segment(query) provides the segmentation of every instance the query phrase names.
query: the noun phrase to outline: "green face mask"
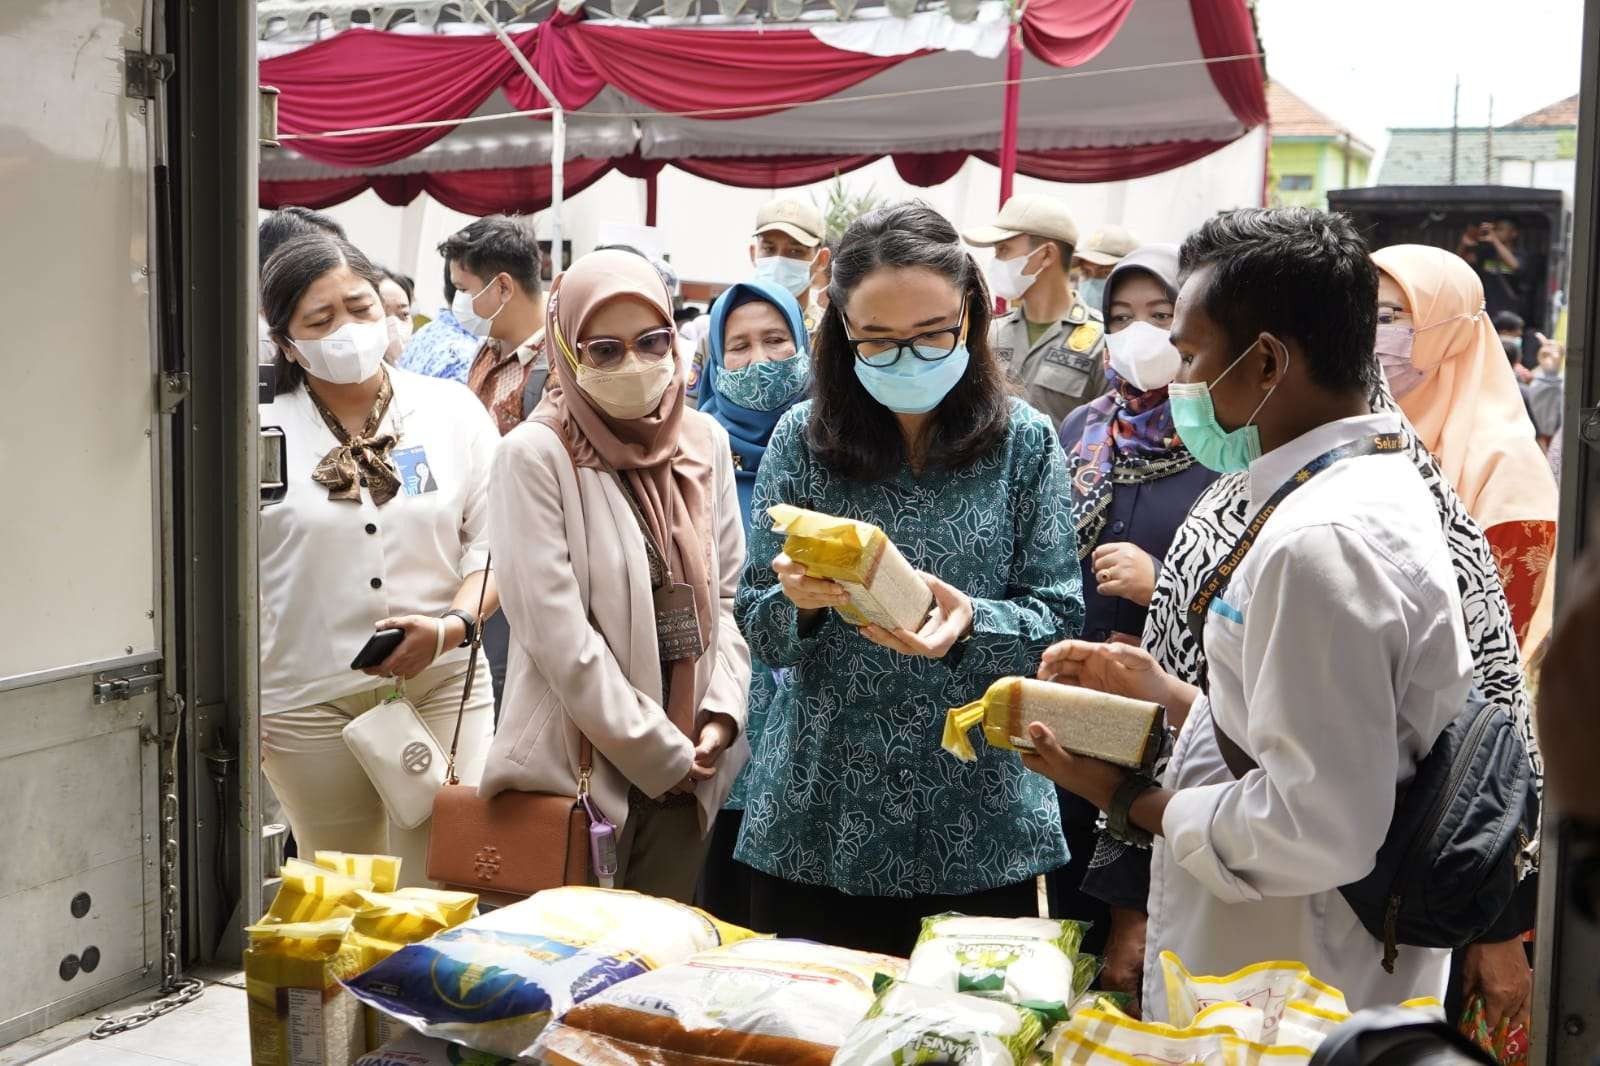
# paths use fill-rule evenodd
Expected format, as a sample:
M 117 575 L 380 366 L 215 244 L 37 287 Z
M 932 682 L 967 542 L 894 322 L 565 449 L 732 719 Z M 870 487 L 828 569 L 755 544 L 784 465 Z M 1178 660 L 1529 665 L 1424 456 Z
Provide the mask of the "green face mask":
M 808 380 L 808 361 L 803 352 L 782 360 L 757 362 L 735 370 L 720 370 L 716 377 L 715 386 L 718 393 L 732 403 L 753 411 L 767 412 L 775 410 L 805 390 Z
M 1244 472 L 1262 454 L 1258 430 L 1253 421 L 1282 382 L 1273 386 L 1243 426 L 1233 431 L 1225 431 L 1216 420 L 1211 391 L 1256 345 L 1252 345 L 1243 352 L 1211 383 L 1174 383 L 1168 386 L 1170 409 L 1175 427 L 1183 443 L 1200 464 L 1218 473 Z

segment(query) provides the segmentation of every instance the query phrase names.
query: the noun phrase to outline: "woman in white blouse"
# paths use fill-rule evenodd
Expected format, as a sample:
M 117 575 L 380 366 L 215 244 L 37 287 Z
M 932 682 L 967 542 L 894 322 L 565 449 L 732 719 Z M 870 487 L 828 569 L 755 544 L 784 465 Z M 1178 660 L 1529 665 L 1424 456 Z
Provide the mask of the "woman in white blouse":
M 261 409 L 261 422 L 282 427 L 288 441 L 287 497 L 262 513 L 260 539 L 262 749 L 264 770 L 286 811 L 301 854 L 322 850 L 400 855 L 403 884 L 425 883 L 428 824 L 407 831 L 389 820 L 379 796 L 342 740 L 343 727 L 399 688 L 446 748 L 466 680 L 466 646 L 477 624 L 480 594 L 486 616 L 499 604 L 492 579 L 486 578 L 487 482 L 499 436 L 485 409 L 464 386 L 384 365 L 388 336 L 378 290 L 381 274 L 356 248 L 334 236 L 296 238 L 276 252 L 262 270 L 262 307 L 277 354 L 277 395 Z M 487 670 L 477 672 L 462 728 L 458 774 L 467 784 L 478 780 L 492 730 L 492 694 Z M 405 638 L 386 659 L 363 672 L 349 666 L 376 629 L 403 630 Z

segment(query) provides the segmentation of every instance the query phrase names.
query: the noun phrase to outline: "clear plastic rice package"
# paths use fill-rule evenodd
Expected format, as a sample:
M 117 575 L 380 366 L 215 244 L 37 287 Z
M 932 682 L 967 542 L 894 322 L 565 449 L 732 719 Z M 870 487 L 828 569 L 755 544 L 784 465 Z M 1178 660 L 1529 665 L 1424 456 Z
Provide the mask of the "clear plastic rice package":
M 888 983 L 865 1018 L 856 1026 L 833 1060 L 833 1066 L 918 1066 L 922 1064 L 952 1064 L 956 1066 L 1025 1066 L 1046 1032 L 1045 1019 L 1036 1011 L 1003 1001 L 921 986 L 906 981 Z
M 345 1066 L 365 1050 L 361 1006 L 340 986 L 340 979 L 355 974 L 359 964 L 356 951 L 345 942 L 351 918 L 337 917 L 310 922 L 277 922 L 248 926 L 244 963 L 252 1066 Z
M 1005 677 L 993 682 L 980 699 L 947 712 L 941 743 L 944 750 L 968 763 L 977 757 L 967 732 L 980 725 L 986 743 L 992 747 L 1032 754 L 1035 748 L 1027 727 L 1036 721 L 1046 725 L 1064 750 L 1147 772 L 1153 771 L 1166 732 L 1166 712 L 1160 705 L 1070 685 L 1018 677 Z
M 358 999 L 426 1034 L 510 1058 L 527 1056 L 549 1020 L 614 984 L 684 960 L 697 953 L 748 938 L 753 933 L 720 922 L 696 908 L 629 892 L 583 887 L 565 887 L 542 892 L 402 949 L 346 984 Z
M 352 1066 L 516 1066 L 516 1060 L 478 1051 L 407 1030 L 395 1039 L 355 1060 Z
M 1276 1030 L 1288 1003 L 1299 1001 L 1315 1009 L 1348 1013 L 1348 1007 L 1342 992 L 1313 977 L 1303 963 L 1291 961 L 1267 961 L 1248 966 L 1224 976 L 1198 976 L 1191 974 L 1173 952 L 1163 952 L 1160 957 L 1167 998 L 1167 1017 L 1172 1025 L 1180 1028 L 1189 1027 L 1202 1012 L 1218 1004 L 1240 1003 L 1264 1011 L 1260 1039 L 1268 1044 L 1276 1043 Z
M 852 625 L 875 624 L 888 629 L 919 630 L 934 604 L 929 586 L 879 527 L 866 522 L 824 514 L 780 503 L 769 508 L 773 531 L 786 534 L 784 550 L 791 560 L 804 566 L 809 576 L 837 581 L 850 595 L 849 605 L 838 609 L 841 616 Z
M 580 1003 L 544 1030 L 536 1047 L 536 1057 L 549 1066 L 827 1066 L 852 1029 L 875 1003 L 874 985 L 878 975 L 901 976 L 905 960 L 797 940 L 749 939 L 620 983 Z
M 1059 919 L 971 917 L 952 913 L 926 918 L 912 954 L 906 980 L 914 984 L 1024 1004 L 1070 1005 L 1088 989 L 1099 969 L 1099 959 L 1078 953 L 1088 923 Z

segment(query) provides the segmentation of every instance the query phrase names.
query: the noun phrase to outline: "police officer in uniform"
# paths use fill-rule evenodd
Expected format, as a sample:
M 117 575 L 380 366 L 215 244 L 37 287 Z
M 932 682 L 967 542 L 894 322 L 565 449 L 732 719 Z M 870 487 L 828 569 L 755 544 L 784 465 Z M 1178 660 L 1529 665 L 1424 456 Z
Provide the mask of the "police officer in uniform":
M 1005 203 L 993 225 L 974 228 L 964 235 L 970 245 L 994 248 L 995 257 L 988 270 L 991 292 L 1013 304 L 1013 310 L 990 323 L 990 349 L 1029 403 L 1048 416 L 1057 428 L 1073 409 L 1103 394 L 1107 387 L 1105 375 L 1105 332 L 1101 309 L 1089 306 L 1068 283 L 1079 233 L 1073 220 L 1059 200 L 1044 195 L 1018 194 Z

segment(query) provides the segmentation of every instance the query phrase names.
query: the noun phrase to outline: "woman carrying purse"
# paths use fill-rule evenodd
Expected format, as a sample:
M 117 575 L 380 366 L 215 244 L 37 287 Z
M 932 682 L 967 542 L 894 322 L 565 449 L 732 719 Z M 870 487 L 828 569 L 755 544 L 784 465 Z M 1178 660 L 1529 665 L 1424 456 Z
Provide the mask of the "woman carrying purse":
M 691 902 L 714 819 L 749 753 L 742 735 L 750 675 L 749 652 L 731 614 L 745 551 L 727 431 L 684 404 L 684 370 L 674 355 L 671 296 L 648 260 L 614 249 L 584 256 L 554 283 L 545 318 L 552 382 L 534 415 L 504 438 L 494 464 L 489 536 L 512 634 L 500 724 L 479 789 L 485 799 L 507 790 L 576 795 L 586 740 L 594 751 L 587 781 L 592 804 L 618 828 L 616 887 Z
M 466 651 L 480 611 L 492 614 L 498 599 L 485 570 L 488 472 L 499 439 L 485 409 L 465 387 L 384 365 L 388 336 L 379 289 L 382 274 L 353 246 L 332 235 L 315 233 L 286 242 L 263 266 L 261 304 L 277 354 L 277 393 L 261 410 L 261 423 L 282 427 L 288 443 L 287 496 L 260 516 L 261 665 L 260 669 L 263 769 L 286 812 L 301 856 L 324 850 L 398 855 L 403 885 L 424 884 L 429 825 L 398 821 L 346 742 L 345 729 L 402 686 L 424 729 L 448 745 L 467 682 Z M 475 782 L 492 732 L 492 691 L 484 672 L 465 695 L 457 775 Z M 400 744 L 392 754 L 400 777 L 442 771 L 426 744 L 409 752 Z M 363 671 L 350 664 L 377 630 L 400 629 L 400 644 Z

